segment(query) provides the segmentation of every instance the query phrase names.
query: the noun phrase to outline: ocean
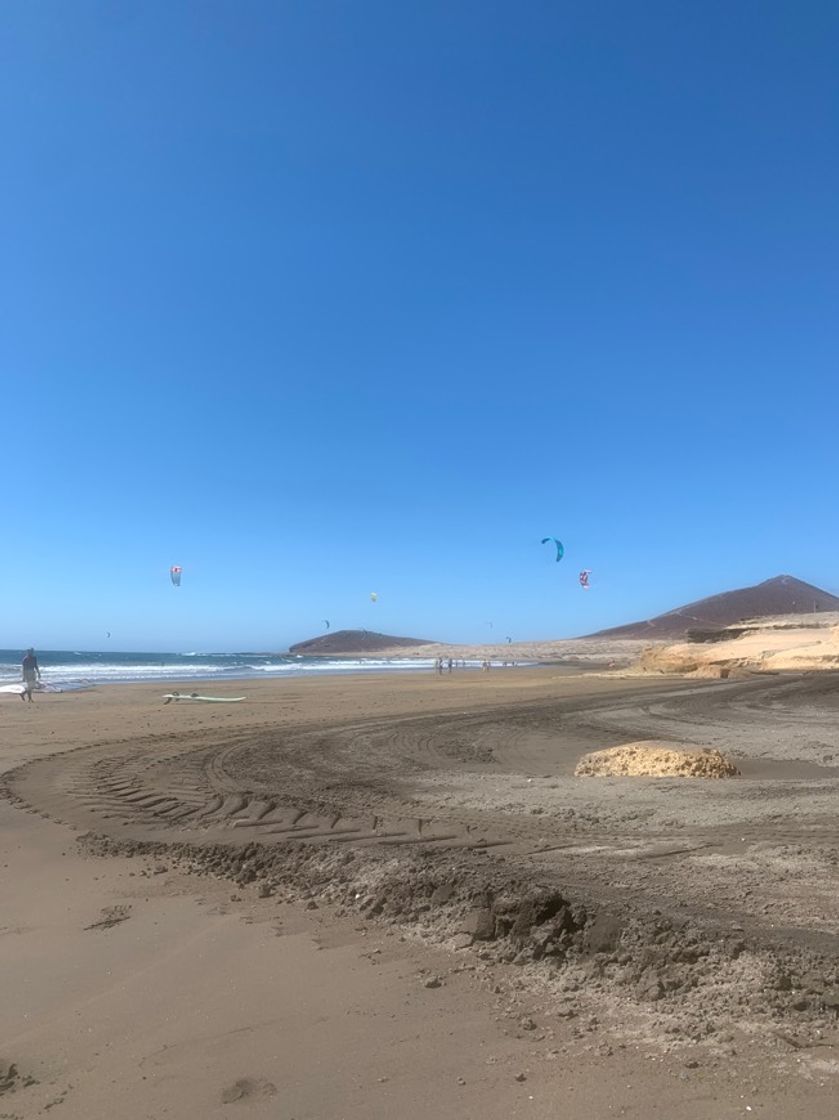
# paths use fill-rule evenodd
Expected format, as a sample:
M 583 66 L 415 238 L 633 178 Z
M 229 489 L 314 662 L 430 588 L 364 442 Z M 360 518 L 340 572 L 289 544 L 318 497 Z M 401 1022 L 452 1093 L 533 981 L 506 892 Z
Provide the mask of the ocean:
M 410 658 L 374 658 L 344 659 L 283 654 L 237 653 L 124 653 L 116 652 L 35 650 L 44 685 L 52 690 L 72 690 L 93 687 L 108 683 L 214 681 L 295 677 L 315 675 L 367 672 L 431 670 L 435 664 L 432 659 Z M 21 650 L 0 650 L 0 685 L 21 681 Z M 468 661 L 465 667 L 478 669 L 480 661 Z

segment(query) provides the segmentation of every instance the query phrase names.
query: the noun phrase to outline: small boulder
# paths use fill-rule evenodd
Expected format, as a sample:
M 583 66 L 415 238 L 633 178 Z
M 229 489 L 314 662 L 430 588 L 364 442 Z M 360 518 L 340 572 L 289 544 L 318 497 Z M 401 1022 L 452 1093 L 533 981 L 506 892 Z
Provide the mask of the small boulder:
M 436 887 L 431 896 L 430 900 L 432 905 L 442 905 L 449 901 L 452 897 L 454 893 L 454 885 L 450 883 L 446 883 Z
M 492 912 L 488 907 L 469 911 L 462 924 L 462 932 L 470 934 L 477 941 L 486 941 L 493 940 L 495 936 L 495 921 Z

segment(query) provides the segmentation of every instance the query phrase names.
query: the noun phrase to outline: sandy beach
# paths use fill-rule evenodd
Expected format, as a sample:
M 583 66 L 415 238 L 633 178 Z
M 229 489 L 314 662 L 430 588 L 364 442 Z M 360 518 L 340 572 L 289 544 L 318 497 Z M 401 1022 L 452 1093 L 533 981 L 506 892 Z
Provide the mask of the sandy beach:
M 465 659 L 473 661 L 489 660 L 502 665 L 515 663 L 519 665 L 524 663 L 553 664 L 606 669 L 611 666 L 624 668 L 636 663 L 641 654 L 653 644 L 649 640 L 581 638 L 537 641 L 490 641 L 477 644 L 460 644 L 430 643 L 405 648 L 395 647 L 380 650 L 380 656 L 422 658 Z
M 839 804 L 839 682 L 831 672 L 736 681 L 633 680 L 549 668 L 228 683 L 215 691 L 248 697 L 237 705 L 163 704 L 161 685 L 108 686 L 92 692 L 41 695 L 32 706 L 4 698 L 0 744 L 4 991 L 0 1016 L 0 1111 L 8 1117 L 277 1117 L 287 1120 L 386 1117 L 595 1117 L 832 1117 L 839 1060 L 839 995 L 836 808 Z M 742 776 L 726 780 L 574 778 L 580 755 L 640 738 L 715 747 L 734 760 Z

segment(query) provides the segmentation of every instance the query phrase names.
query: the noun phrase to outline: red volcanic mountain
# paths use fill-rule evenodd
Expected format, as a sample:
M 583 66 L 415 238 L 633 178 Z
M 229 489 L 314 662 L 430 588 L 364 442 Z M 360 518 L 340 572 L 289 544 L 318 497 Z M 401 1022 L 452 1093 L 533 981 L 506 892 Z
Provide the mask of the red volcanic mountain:
M 340 630 L 298 643 L 289 647 L 289 652 L 293 654 L 318 655 L 333 655 L 353 653 L 373 653 L 398 647 L 404 648 L 429 644 L 426 639 L 391 636 L 367 630 Z
M 676 639 L 685 636 L 688 629 L 715 629 L 735 624 L 746 619 L 791 614 L 811 614 L 815 611 L 839 611 L 839 598 L 819 588 L 788 575 L 780 575 L 754 586 L 733 590 L 705 598 L 647 620 L 599 631 L 590 637 L 666 639 Z

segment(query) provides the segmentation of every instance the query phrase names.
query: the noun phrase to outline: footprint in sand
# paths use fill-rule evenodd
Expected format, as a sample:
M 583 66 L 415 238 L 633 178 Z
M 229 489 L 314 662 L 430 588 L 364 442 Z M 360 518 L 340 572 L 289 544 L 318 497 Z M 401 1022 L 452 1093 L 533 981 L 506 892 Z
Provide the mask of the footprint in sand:
M 85 930 L 95 930 L 108 929 L 130 918 L 131 905 L 121 904 L 103 908 L 100 912 L 101 916 L 99 920 L 85 927 Z
M 254 1098 L 264 1098 L 276 1095 L 277 1089 L 273 1083 L 263 1078 L 240 1078 L 221 1092 L 222 1103 L 227 1104 Z
M 0 1095 L 38 1084 L 37 1080 L 29 1074 L 24 1075 L 20 1074 L 15 1063 L 0 1060 Z

